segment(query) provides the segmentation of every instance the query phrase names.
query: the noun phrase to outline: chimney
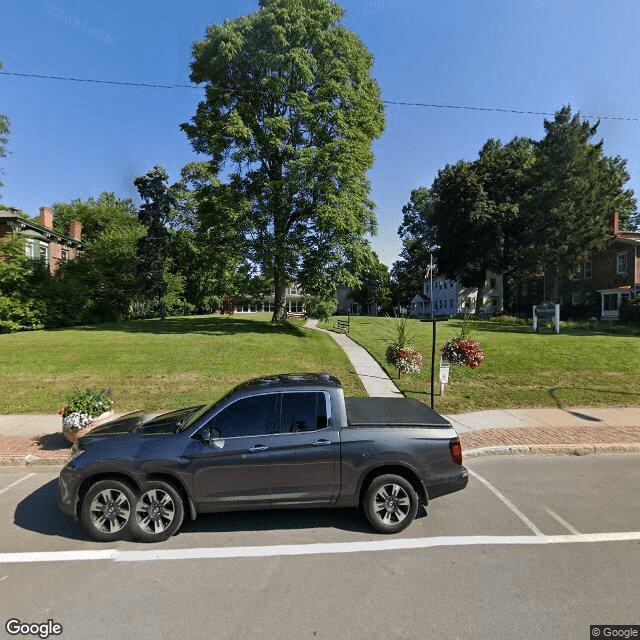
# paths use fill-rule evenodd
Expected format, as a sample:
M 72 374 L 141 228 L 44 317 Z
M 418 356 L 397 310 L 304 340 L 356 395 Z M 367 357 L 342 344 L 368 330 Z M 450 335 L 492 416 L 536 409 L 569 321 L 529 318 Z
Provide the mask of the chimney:
M 70 226 L 69 233 L 70 237 L 75 239 L 79 241 L 81 240 L 82 228 L 82 223 L 75 220 L 70 220 Z
M 619 213 L 620 212 L 614 211 L 611 216 L 611 225 L 614 237 L 619 235 L 620 231 L 619 226 Z
M 46 207 L 40 207 L 40 215 L 39 219 L 40 225 L 44 227 L 49 229 L 53 229 L 53 213 L 50 208 Z

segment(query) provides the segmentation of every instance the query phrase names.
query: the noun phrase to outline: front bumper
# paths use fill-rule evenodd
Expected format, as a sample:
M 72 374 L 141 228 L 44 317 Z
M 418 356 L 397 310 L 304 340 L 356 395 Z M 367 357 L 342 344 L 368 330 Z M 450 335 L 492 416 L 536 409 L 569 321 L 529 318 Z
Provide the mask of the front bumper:
M 61 512 L 78 520 L 78 515 L 77 509 L 78 501 L 78 491 L 80 484 L 79 474 L 75 471 L 67 466 L 61 470 L 58 481 L 58 491 L 57 495 L 58 501 L 58 506 Z

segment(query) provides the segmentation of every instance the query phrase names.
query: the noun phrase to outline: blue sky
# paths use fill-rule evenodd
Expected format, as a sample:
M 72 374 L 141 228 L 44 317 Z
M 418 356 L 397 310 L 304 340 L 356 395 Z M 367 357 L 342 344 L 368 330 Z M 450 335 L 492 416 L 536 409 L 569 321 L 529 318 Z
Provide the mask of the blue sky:
M 344 0 L 345 25 L 357 33 L 375 57 L 374 73 L 384 100 L 552 113 L 566 103 L 584 115 L 629 118 L 633 120 L 603 119 L 599 129 L 607 154 L 627 157 L 631 188 L 640 193 L 640 40 L 640 2 L 631 0 Z M 4 171 L 0 202 L 36 215 L 40 206 L 98 195 L 104 190 L 139 201 L 132 180 L 161 163 L 177 181 L 181 167 L 197 158 L 178 126 L 192 117 L 203 90 L 186 88 L 164 89 L 50 80 L 0 75 L 0 111 L 11 119 L 8 155 L 0 164 Z M 11 0 L 3 6 L 0 28 L 0 56 L 5 72 L 165 85 L 188 84 L 192 42 L 203 37 L 207 25 L 257 10 L 257 0 L 214 0 L 207 2 L 164 0 L 155 4 L 138 0 Z M 466 109 L 387 105 L 385 134 L 374 144 L 376 162 L 369 175 L 380 229 L 371 242 L 383 262 L 391 266 L 401 248 L 397 230 L 412 188 L 430 186 L 439 168 L 462 159 L 473 160 L 488 137 L 507 141 L 517 135 L 542 138 L 544 116 Z

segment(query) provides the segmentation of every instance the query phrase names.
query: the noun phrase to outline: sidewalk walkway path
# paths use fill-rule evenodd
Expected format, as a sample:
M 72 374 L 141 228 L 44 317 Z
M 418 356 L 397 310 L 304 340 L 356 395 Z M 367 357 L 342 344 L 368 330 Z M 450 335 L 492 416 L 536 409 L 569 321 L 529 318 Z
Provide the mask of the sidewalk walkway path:
M 556 453 L 580 455 L 599 452 L 640 452 L 640 406 L 600 408 L 567 408 L 560 406 L 553 408 L 534 408 L 481 411 L 445 416 L 459 433 L 465 458 L 502 454 L 542 454 Z M 57 415 L 35 415 L 0 415 L 0 465 L 48 464 L 61 465 L 69 456 L 71 447 L 61 433 L 61 417 Z M 369 396 L 403 397 L 394 383 L 368 352 L 345 335 L 328 331 L 329 335 L 344 349 Z M 305 326 L 316 329 L 317 321 L 309 320 Z
M 317 327 L 318 320 L 310 318 L 305 324 L 305 328 L 311 328 L 321 331 L 330 335 L 345 352 L 362 382 L 368 395 L 372 397 L 402 397 L 402 394 L 386 373 L 373 357 L 362 347 L 349 338 L 346 334 L 328 331 Z

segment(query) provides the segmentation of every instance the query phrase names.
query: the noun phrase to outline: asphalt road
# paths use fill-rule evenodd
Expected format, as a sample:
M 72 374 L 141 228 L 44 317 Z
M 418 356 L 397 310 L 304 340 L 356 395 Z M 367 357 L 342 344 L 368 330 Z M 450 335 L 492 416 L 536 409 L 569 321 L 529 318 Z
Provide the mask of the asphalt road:
M 434 500 L 410 528 L 396 537 L 372 533 L 359 513 L 349 510 L 325 510 L 223 514 L 200 517 L 167 542 L 154 545 L 126 542 L 106 545 L 89 540 L 79 525 L 58 513 L 55 497 L 57 472 L 53 469 L 5 468 L 0 470 L 0 616 L 4 635 L 6 620 L 63 625 L 61 638 L 150 638 L 399 639 L 589 639 L 589 624 L 640 624 L 640 454 L 578 457 L 501 457 L 471 460 L 467 465 L 473 474 L 465 491 Z

